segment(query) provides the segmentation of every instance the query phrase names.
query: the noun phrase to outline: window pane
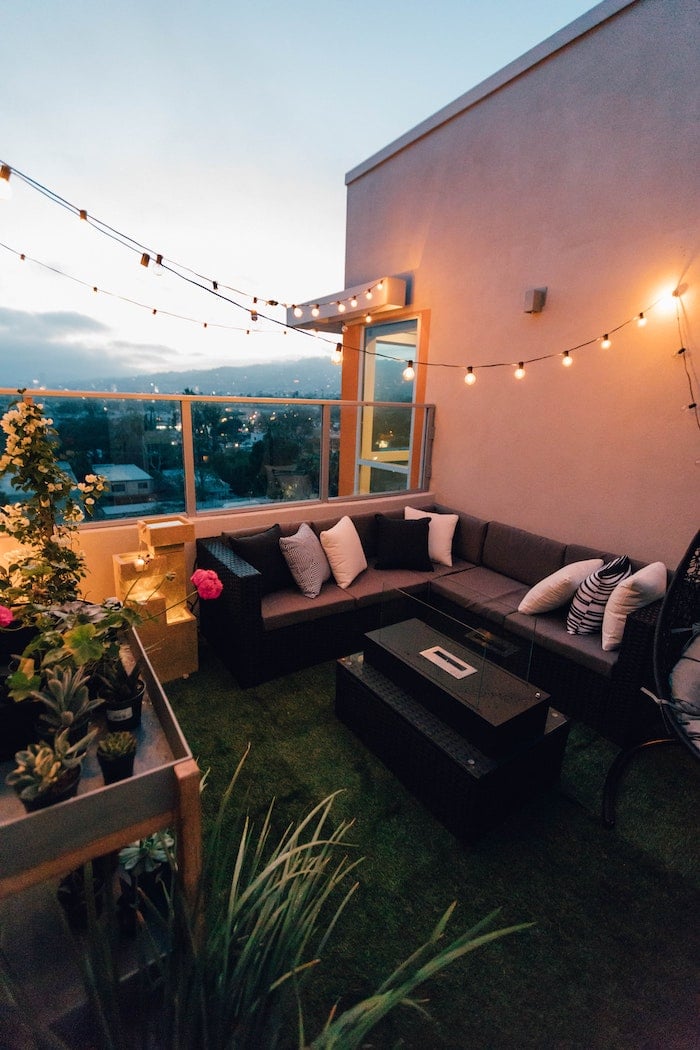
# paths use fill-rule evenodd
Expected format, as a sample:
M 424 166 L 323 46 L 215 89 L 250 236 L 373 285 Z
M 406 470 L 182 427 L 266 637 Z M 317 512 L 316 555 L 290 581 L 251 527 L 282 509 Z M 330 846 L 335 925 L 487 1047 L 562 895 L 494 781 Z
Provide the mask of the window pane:
M 192 409 L 197 510 L 222 508 L 251 503 L 284 502 L 318 498 L 321 430 L 322 415 L 320 406 L 296 405 L 292 402 L 280 405 L 194 402 Z
M 43 398 L 47 414 L 52 418 L 59 435 L 59 458 L 65 470 L 81 482 L 89 472 L 107 476 L 109 487 L 97 504 L 93 520 L 139 517 L 184 512 L 184 475 L 179 403 L 165 401 L 59 398 Z

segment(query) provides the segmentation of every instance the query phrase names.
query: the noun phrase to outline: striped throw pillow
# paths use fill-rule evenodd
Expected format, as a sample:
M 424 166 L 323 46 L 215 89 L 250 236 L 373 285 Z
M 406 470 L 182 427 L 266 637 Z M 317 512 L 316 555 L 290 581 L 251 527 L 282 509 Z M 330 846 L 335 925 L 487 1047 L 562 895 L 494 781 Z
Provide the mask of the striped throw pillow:
M 631 567 L 628 556 L 624 555 L 609 562 L 589 575 L 579 586 L 574 596 L 568 613 L 566 627 L 569 634 L 591 634 L 601 629 L 606 604 L 616 586 L 631 574 Z

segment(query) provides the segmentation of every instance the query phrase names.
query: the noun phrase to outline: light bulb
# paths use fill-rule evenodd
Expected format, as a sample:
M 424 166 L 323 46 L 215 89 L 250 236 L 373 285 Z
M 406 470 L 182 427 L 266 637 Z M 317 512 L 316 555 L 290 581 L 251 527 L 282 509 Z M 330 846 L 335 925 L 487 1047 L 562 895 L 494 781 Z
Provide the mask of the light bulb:
M 311 311 L 311 315 L 315 318 L 319 317 L 320 312 L 320 308 L 318 304 L 316 304 L 312 307 Z
M 8 165 L 2 164 L 0 167 L 0 199 L 7 200 L 11 198 L 12 194 L 12 187 L 10 183 L 11 169 Z
M 159 277 L 163 275 L 164 271 L 163 266 L 163 258 L 162 254 L 157 254 L 154 264 L 152 268 L 152 272 L 155 277 Z
M 382 290 L 383 288 L 383 281 L 379 281 L 376 286 L 377 290 Z
M 358 304 L 358 300 L 354 295 L 350 301 L 350 304 L 352 308 L 356 308 Z
M 373 295 L 373 294 L 371 289 L 367 289 L 365 296 L 368 301 L 372 299 Z
M 637 319 L 637 324 L 639 328 L 644 327 L 647 323 L 647 318 L 645 317 L 643 312 L 640 312 Z
M 371 314 L 367 312 L 364 319 L 366 324 L 371 324 L 372 320 Z
M 611 346 L 611 341 L 609 337 L 608 333 L 605 333 L 601 341 L 601 349 L 609 349 Z
M 465 384 L 472 386 L 476 381 L 476 377 L 473 371 L 473 366 L 468 366 L 464 379 Z
M 293 313 L 296 318 L 301 318 L 303 315 L 303 311 L 301 307 L 295 305 L 293 308 Z
M 403 371 L 402 375 L 404 380 L 408 381 L 412 381 L 415 377 L 415 370 L 413 366 L 413 361 L 409 360 L 406 367 Z
M 563 352 L 563 356 L 562 363 L 565 367 L 569 367 L 573 364 L 573 360 L 571 356 L 569 350 Z
M 337 308 L 339 313 L 344 313 L 346 310 L 346 306 L 344 302 L 340 301 L 337 304 Z
M 141 556 L 137 556 L 134 560 L 134 567 L 135 571 L 139 572 L 143 572 L 146 566 L 146 560 Z
M 518 367 L 515 369 L 514 376 L 518 380 L 522 379 L 525 375 L 524 363 L 522 361 L 518 363 Z
M 343 357 L 342 346 L 340 343 L 338 343 L 332 355 L 331 360 L 334 365 L 338 365 L 342 364 Z

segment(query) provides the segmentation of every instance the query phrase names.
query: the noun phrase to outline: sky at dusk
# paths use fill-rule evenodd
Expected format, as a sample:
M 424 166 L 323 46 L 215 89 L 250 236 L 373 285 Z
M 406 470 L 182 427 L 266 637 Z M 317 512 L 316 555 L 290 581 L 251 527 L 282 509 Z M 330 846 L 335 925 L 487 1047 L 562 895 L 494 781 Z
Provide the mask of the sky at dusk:
M 250 322 L 251 296 L 292 303 L 343 289 L 346 172 L 594 6 L 589 0 L 416 0 L 340 3 L 329 0 L 254 0 L 168 0 L 61 0 L 60 4 L 26 0 L 3 5 L 0 56 L 3 80 L 0 128 L 0 160 L 109 226 L 198 275 L 198 284 L 218 280 L 220 291 L 245 310 L 164 272 L 159 278 L 139 264 L 139 253 L 125 248 L 12 176 L 12 197 L 0 207 L 0 386 L 75 384 L 77 379 L 245 363 L 330 353 L 330 345 L 263 320 Z M 272 318 L 283 319 L 282 309 L 264 309 Z

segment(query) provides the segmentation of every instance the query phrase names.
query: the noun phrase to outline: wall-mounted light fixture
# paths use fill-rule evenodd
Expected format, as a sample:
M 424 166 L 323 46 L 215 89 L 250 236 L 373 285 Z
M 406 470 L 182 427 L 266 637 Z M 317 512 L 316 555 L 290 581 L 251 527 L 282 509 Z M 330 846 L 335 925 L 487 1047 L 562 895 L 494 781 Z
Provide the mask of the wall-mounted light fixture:
M 546 300 L 547 291 L 547 287 L 527 289 L 525 293 L 524 312 L 532 314 L 541 312 L 544 308 Z

